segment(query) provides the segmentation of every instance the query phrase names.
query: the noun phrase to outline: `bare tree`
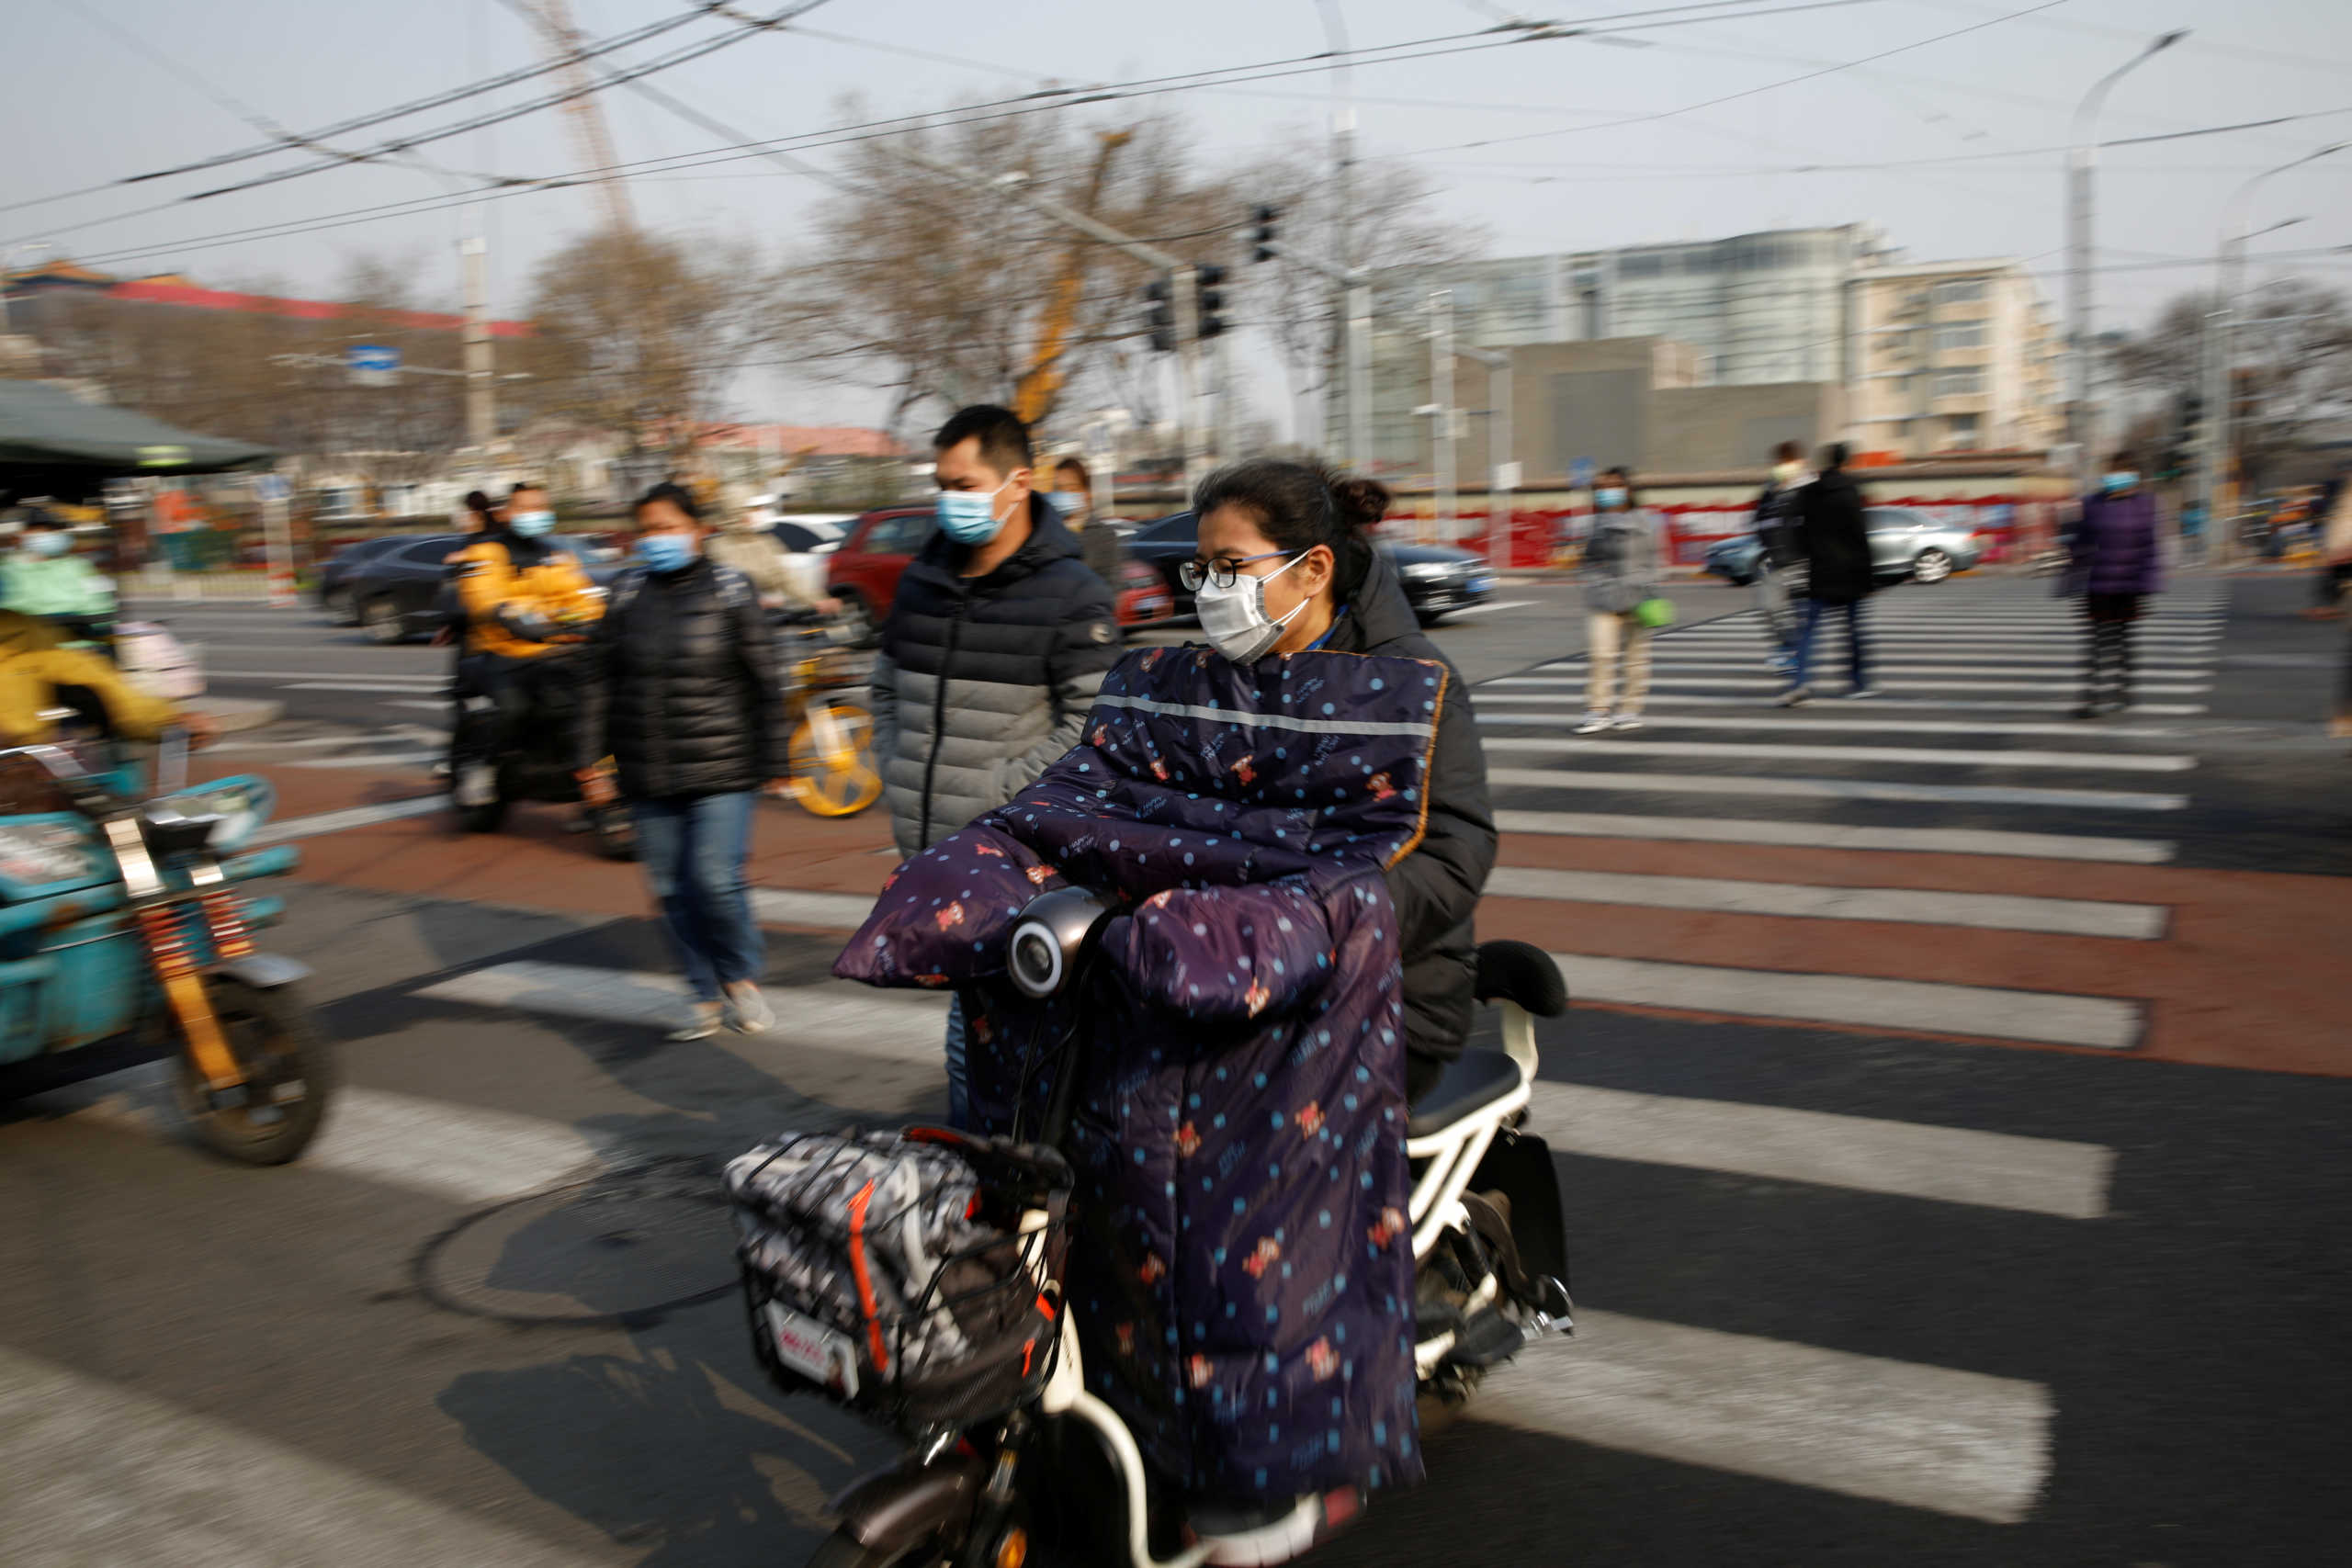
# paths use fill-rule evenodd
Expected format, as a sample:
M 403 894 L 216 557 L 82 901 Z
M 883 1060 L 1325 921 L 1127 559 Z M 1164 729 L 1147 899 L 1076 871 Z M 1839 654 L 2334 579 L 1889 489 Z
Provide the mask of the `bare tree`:
M 2247 487 L 2260 489 L 2322 418 L 2340 416 L 2352 402 L 2352 310 L 2343 293 L 2308 280 L 2283 276 L 2244 295 L 2239 301 L 2231 355 L 2232 434 L 2238 470 Z M 2170 398 L 2177 409 L 2201 403 L 2204 388 L 2204 351 L 2211 295 L 2190 293 L 2172 299 L 2145 332 L 2120 345 L 2116 360 L 2119 376 L 2129 385 Z
M 660 451 L 683 460 L 702 427 L 721 417 L 727 388 L 742 369 L 779 341 L 781 273 L 747 243 L 676 240 L 608 229 L 586 235 L 548 256 L 536 274 L 532 311 L 536 334 L 523 343 L 520 356 L 532 377 L 518 395 L 524 406 L 621 434 L 639 451 Z
M 1365 162 L 1353 169 L 1351 220 L 1357 265 L 1365 269 L 1436 265 L 1472 258 L 1484 251 L 1487 237 L 1476 227 L 1439 219 L 1433 211 L 1434 185 L 1419 170 L 1399 162 Z M 1331 386 L 1341 375 L 1343 322 L 1332 282 L 1317 272 L 1278 260 L 1252 266 L 1247 279 L 1250 320 L 1270 333 L 1291 377 L 1293 396 L 1329 403 Z M 1277 229 L 1284 247 L 1338 264 L 1338 189 L 1329 163 L 1317 150 L 1287 152 L 1242 167 L 1227 183 L 1248 206 L 1270 205 L 1278 209 Z M 1303 134 L 1290 144 L 1312 146 L 1313 139 Z
M 895 433 L 918 405 L 1000 400 L 1043 422 L 1085 381 L 1117 375 L 1114 348 L 1142 331 L 1141 301 L 1149 271 L 1117 249 L 1074 233 L 1010 199 L 1000 187 L 939 175 L 905 158 L 906 148 L 987 176 L 1024 175 L 1026 186 L 1195 263 L 1233 262 L 1245 217 L 1226 184 L 1198 175 L 1181 124 L 1167 117 L 1117 128 L 1085 127 L 1065 114 L 961 124 L 863 145 L 853 160 L 845 193 L 822 208 L 798 291 L 796 333 L 820 369 L 890 392 L 888 423 Z

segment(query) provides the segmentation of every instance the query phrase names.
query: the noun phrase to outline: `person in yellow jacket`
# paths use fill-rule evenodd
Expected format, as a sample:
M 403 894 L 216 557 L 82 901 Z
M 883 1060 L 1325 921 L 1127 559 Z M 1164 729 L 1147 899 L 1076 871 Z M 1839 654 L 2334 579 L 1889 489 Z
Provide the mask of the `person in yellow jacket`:
M 464 615 L 466 656 L 459 684 L 493 699 L 498 712 L 495 726 L 462 727 L 452 750 L 456 795 L 460 805 L 485 805 L 495 793 L 495 757 L 503 738 L 532 720 L 534 692 L 545 681 L 563 679 L 569 662 L 560 657 L 573 649 L 603 614 L 603 598 L 573 555 L 547 542 L 556 521 L 545 489 L 527 481 L 516 484 L 480 536 L 447 558 L 447 564 Z
M 102 656 L 64 646 L 70 633 L 46 619 L 12 611 L 0 611 L 0 746 L 21 746 L 55 739 L 55 727 L 43 714 L 60 704 L 61 688 L 80 688 L 94 694 L 104 708 L 109 727 L 119 739 L 153 741 L 174 724 L 187 728 L 192 744 L 201 745 L 212 738 L 213 727 L 206 716 L 146 694 L 129 683 L 113 663 Z

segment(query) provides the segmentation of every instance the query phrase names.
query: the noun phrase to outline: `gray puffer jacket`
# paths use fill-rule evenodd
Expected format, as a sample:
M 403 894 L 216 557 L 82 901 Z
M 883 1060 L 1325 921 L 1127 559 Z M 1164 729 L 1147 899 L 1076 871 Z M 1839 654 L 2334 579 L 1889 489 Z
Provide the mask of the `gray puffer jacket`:
M 1657 515 L 1645 508 L 1595 513 L 1583 558 L 1587 605 L 1593 613 L 1623 614 L 1659 593 L 1661 581 L 1661 531 Z
M 957 575 L 970 550 L 935 533 L 901 578 L 881 638 L 873 675 L 874 744 L 899 852 L 911 856 L 1023 790 L 1077 741 L 1103 676 L 1122 650 L 1112 590 L 1080 560 L 1078 543 L 1051 509 L 1031 498 L 1031 537 L 995 570 L 978 580 Z

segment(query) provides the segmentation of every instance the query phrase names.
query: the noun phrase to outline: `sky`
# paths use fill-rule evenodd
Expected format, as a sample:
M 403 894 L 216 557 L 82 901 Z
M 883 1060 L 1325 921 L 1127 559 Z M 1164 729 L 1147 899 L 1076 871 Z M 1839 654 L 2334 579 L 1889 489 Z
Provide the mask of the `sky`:
M 766 138 L 836 128 L 854 95 L 869 118 L 1034 91 L 1285 61 L 1287 74 L 1226 88 L 1157 93 L 1128 103 L 1184 113 L 1210 158 L 1328 140 L 1333 77 L 1314 63 L 1334 18 L 1355 48 L 1426 43 L 1410 57 L 1351 72 L 1362 155 L 1414 163 L 1437 185 L 1439 215 L 1483 231 L 1489 255 L 1528 254 L 1868 220 L 1917 260 L 2018 255 L 2060 295 L 2063 148 L 2075 107 L 2093 83 L 2173 28 L 2190 35 L 2123 77 L 2096 126 L 2101 141 L 2299 117 L 2277 125 L 2104 149 L 2098 180 L 2098 327 L 2137 327 L 2173 294 L 2205 284 L 2230 195 L 2254 175 L 2352 137 L 2352 2 L 2331 0 L 1755 0 L 1671 6 L 1651 0 L 1191 0 L 1164 9 L 1123 0 L 819 0 L 793 29 L 761 34 L 648 79 L 718 119 Z M 595 195 L 579 187 L 391 211 L 311 232 L 259 237 L 243 230 L 437 201 L 484 175 L 547 176 L 582 165 L 564 115 L 544 110 L 423 149 L 442 168 L 354 164 L 234 194 L 182 199 L 250 174 L 305 166 L 308 154 L 280 153 L 212 172 L 126 185 L 113 182 L 256 143 L 253 117 L 302 132 L 539 62 L 537 38 L 505 0 L 263 0 L 196 7 L 175 0 L 9 0 L 7 92 L 0 100 L 0 256 L 14 266 L 51 253 L 130 275 L 176 270 L 215 286 L 328 291 L 356 255 L 397 255 L 430 301 L 456 301 L 458 239 L 478 226 L 491 245 L 494 311 L 520 312 L 535 259 L 598 220 Z M 756 160 L 640 172 L 630 182 L 640 221 L 665 231 L 740 236 L 793 252 L 823 185 Z M 2267 179 L 2252 203 L 2250 228 L 2303 220 L 2253 243 L 2254 280 L 2287 271 L 2352 285 L 2352 150 Z M 625 90 L 602 94 L 618 158 L 629 164 L 705 153 L 723 140 Z M 845 412 L 841 391 L 779 378 L 738 389 L 743 417 L 835 423 Z M 600 40 L 681 14 L 688 0 L 571 0 L 579 32 Z M 547 78 L 388 125 L 372 135 L 446 124 L 546 91 Z M 1586 27 L 1586 35 L 1476 48 L 1513 17 Z M 729 30 L 707 17 L 613 56 L 638 62 Z M 772 14 L 786 0 L 739 0 L 744 12 Z M 1081 111 L 1102 121 L 1129 106 L 1101 103 Z

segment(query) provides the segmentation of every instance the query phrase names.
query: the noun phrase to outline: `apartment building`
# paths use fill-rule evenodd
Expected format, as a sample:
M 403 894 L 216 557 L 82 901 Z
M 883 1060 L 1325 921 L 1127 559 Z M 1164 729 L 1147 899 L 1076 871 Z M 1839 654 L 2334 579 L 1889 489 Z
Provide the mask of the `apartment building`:
M 1375 457 L 1389 473 L 1426 473 L 1432 465 L 1430 355 L 1432 293 L 1442 288 L 1457 344 L 1500 348 L 1636 338 L 1663 338 L 1690 350 L 1694 387 L 1817 384 L 1838 389 L 1844 437 L 1860 448 L 1917 456 L 1944 450 L 2039 446 L 2057 437 L 2056 338 L 2030 275 L 2014 260 L 1908 265 L 1874 224 L 1856 223 L 1686 243 L 1387 270 L 1375 276 L 1373 418 Z
M 1880 266 L 1851 281 L 1852 358 L 1849 367 L 1849 419 L 1854 442 L 1863 449 L 1918 457 L 1951 451 L 2041 449 L 2059 438 L 2062 423 L 2060 339 L 2030 276 L 2012 258 Z

